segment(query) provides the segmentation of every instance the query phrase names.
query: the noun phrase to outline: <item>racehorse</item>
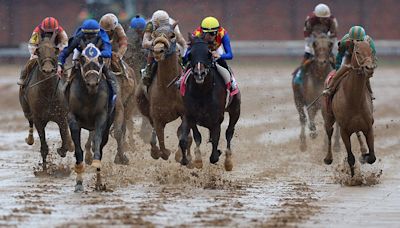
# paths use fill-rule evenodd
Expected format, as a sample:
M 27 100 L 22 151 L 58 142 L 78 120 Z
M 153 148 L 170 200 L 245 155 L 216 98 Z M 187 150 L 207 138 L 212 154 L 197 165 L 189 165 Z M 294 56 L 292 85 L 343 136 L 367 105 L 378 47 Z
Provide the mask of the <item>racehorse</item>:
M 344 142 L 347 152 L 347 159 L 351 172 L 352 177 L 354 174 L 354 170 L 355 158 L 352 152 L 350 137 L 353 133 L 357 133 L 361 131 L 366 138 L 369 152 L 362 153 L 361 160 L 362 163 L 367 162 L 372 165 L 376 159 L 374 149 L 373 123 L 374 123 L 372 102 L 371 95 L 368 90 L 366 85 L 368 78 L 372 76 L 374 69 L 372 51 L 368 42 L 364 41 L 354 41 L 354 47 L 352 55 L 350 68 L 342 78 L 338 86 L 337 91 L 333 96 L 331 102 L 325 102 L 332 105 L 323 105 L 323 115 L 325 123 L 325 129 L 328 136 L 328 152 L 324 160 L 326 164 L 332 164 L 331 138 L 335 121 L 339 124 L 342 141 Z M 360 137 L 358 137 L 361 144 Z
M 183 102 L 178 90 L 174 87 L 169 87 L 170 83 L 181 74 L 182 70 L 178 61 L 178 55 L 176 47 L 176 39 L 174 29 L 177 24 L 175 22 L 173 25 L 163 26 L 156 29 L 152 34 L 153 42 L 152 51 L 157 64 L 156 76 L 147 91 L 140 85 L 136 92 L 136 101 L 140 112 L 148 118 L 155 131 L 152 132 L 151 147 L 151 155 L 154 159 L 158 159 L 160 157 L 166 160 L 169 158 L 171 152 L 165 147 L 164 134 L 164 129 L 167 123 L 171 122 L 182 116 L 184 112 Z M 160 148 L 158 148 L 156 144 L 157 142 L 156 135 L 158 139 Z
M 226 152 L 225 169 L 230 172 L 233 167 L 232 159 L 231 142 L 233 135 L 235 125 L 240 117 L 240 103 L 241 105 L 240 93 L 236 94 L 227 108 L 225 108 L 227 94 L 225 82 L 218 72 L 207 43 L 200 38 L 190 36 L 191 42 L 191 51 L 189 55 L 191 69 L 191 73 L 184 79 L 183 84 L 186 80 L 185 90 L 183 98 L 185 108 L 185 112 L 182 122 L 182 131 L 179 143 L 182 153 L 181 165 L 187 165 L 189 161 L 186 154 L 187 146 L 187 138 L 191 128 L 192 129 L 195 142 L 196 142 L 195 157 L 194 165 L 198 168 L 202 164 L 201 155 L 199 147 L 201 142 L 201 136 L 197 129 L 196 125 L 200 125 L 209 129 L 212 146 L 212 153 L 210 157 L 210 162 L 214 164 L 218 162 L 221 152 L 218 148 L 220 133 L 225 111 L 229 113 L 229 124 L 226 131 L 227 148 Z
M 118 144 L 118 140 L 122 140 L 122 148 L 118 148 L 119 151 L 126 151 L 125 143 L 126 145 L 125 135 L 126 137 L 126 129 L 129 129 L 128 142 L 132 149 L 134 144 L 133 131 L 133 116 L 135 108 L 135 103 L 134 96 L 136 85 L 135 79 L 135 74 L 132 68 L 127 65 L 124 61 L 121 61 L 124 66 L 124 74 L 117 74 L 116 76 L 118 84 L 119 84 L 120 92 L 118 96 L 120 99 L 116 101 L 116 116 L 123 115 L 122 121 L 121 123 L 121 118 L 115 118 L 114 123 L 114 129 L 118 131 L 122 131 L 122 135 L 118 136 L 116 133 L 117 142 Z M 90 132 L 88 139 L 85 145 L 85 162 L 90 165 L 92 161 L 92 154 L 91 150 L 93 142 L 94 136 L 94 132 Z M 124 156 L 116 156 L 114 162 L 114 163 L 119 164 L 128 164 L 128 159 Z M 122 137 L 122 139 L 118 139 L 118 137 Z
M 324 82 L 326 77 L 332 69 L 330 61 L 330 56 L 332 51 L 333 43 L 327 35 L 323 33 L 317 35 L 313 44 L 315 55 L 313 60 L 308 67 L 304 75 L 303 86 L 297 86 L 294 81 L 295 77 L 293 77 L 292 86 L 296 108 L 299 114 L 301 126 L 300 139 L 300 150 L 304 152 L 307 148 L 305 130 L 305 125 L 307 121 L 307 117 L 304 108 L 311 104 L 315 98 L 317 98 L 321 93 L 324 87 Z M 314 120 L 317 112 L 321 109 L 321 99 L 307 110 L 309 123 L 310 137 L 314 139 L 317 137 L 315 122 Z M 339 147 L 338 139 L 339 137 L 338 132 L 337 135 L 335 147 Z
M 103 148 L 106 144 L 108 140 L 110 127 L 114 120 L 115 114 L 115 103 L 111 87 L 106 81 L 102 71 L 105 63 L 100 57 L 100 50 L 94 44 L 90 43 L 86 47 L 81 44 L 83 50 L 79 62 L 79 67 L 71 72 L 72 81 L 67 94 L 69 109 L 68 120 L 70 129 L 75 146 L 75 154 L 76 160 L 75 171 L 77 174 L 75 191 L 83 191 L 83 180 L 82 176 L 84 172 L 83 153 L 81 146 L 81 129 L 83 128 L 94 132 L 94 159 L 91 165 L 97 169 L 97 176 L 96 189 L 101 189 L 102 185 L 100 176 L 101 160 L 103 153 Z
M 68 130 L 67 119 L 68 112 L 63 95 L 60 91 L 61 84 L 56 74 L 58 50 L 56 47 L 55 42 L 56 33 L 53 33 L 51 38 L 47 37 L 41 38 L 41 41 L 36 52 L 37 56 L 38 56 L 36 65 L 33 69 L 26 85 L 20 87 L 19 94 L 19 100 L 25 116 L 29 122 L 29 133 L 28 138 L 25 140 L 29 146 L 34 143 L 33 132 L 33 124 L 38 132 L 40 138 L 41 146 L 40 150 L 43 162 L 42 166 L 45 171 L 47 163 L 46 159 L 49 151 L 48 146 L 46 141 L 45 128 L 48 122 L 51 121 L 56 122 L 60 130 L 60 134 L 62 139 L 62 146 L 56 150 L 61 157 L 65 157 L 67 151 L 73 151 L 73 144 Z

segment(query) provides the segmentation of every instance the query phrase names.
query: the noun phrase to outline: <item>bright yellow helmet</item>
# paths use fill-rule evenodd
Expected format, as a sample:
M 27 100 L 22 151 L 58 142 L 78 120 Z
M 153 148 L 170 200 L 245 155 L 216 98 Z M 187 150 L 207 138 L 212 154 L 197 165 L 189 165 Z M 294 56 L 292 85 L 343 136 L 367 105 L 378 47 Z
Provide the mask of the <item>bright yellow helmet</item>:
M 219 30 L 220 25 L 218 21 L 215 17 L 207 17 L 203 19 L 201 23 L 201 27 L 204 33 L 205 32 L 215 32 Z

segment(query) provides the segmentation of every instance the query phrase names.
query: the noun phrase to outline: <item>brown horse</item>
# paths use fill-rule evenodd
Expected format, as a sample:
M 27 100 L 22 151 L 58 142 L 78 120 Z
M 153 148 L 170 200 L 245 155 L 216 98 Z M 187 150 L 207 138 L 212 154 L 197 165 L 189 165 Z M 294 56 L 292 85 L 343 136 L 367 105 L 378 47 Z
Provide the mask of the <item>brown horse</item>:
M 132 67 L 135 73 L 135 82 L 137 86 L 141 82 L 141 77 L 140 70 L 146 67 L 146 57 L 148 53 L 148 50 L 142 48 L 142 43 L 143 37 L 139 34 L 133 29 L 129 29 L 127 32 L 128 42 L 127 50 L 123 58 L 126 63 L 131 67 Z M 147 118 L 143 116 L 135 110 L 135 115 L 139 115 L 142 121 L 140 130 L 139 135 L 145 143 L 149 143 L 150 141 L 151 132 L 152 128 Z M 132 141 L 130 140 L 133 139 L 133 135 L 131 131 L 128 136 L 128 141 Z M 129 127 L 129 125 L 126 126 Z
M 124 74 L 118 74 L 118 72 L 116 76 L 119 86 L 121 93 L 117 95 L 121 98 L 118 102 L 122 102 L 122 105 L 116 105 L 116 116 L 118 117 L 121 112 L 124 118 L 115 118 L 114 123 L 115 129 L 122 129 L 122 138 L 123 148 L 118 150 L 125 151 L 126 147 L 125 146 L 126 142 L 125 137 L 126 127 L 132 136 L 133 128 L 133 115 L 135 108 L 134 94 L 136 85 L 135 80 L 135 73 L 132 68 L 122 61 L 122 64 L 124 64 Z M 95 132 L 91 131 L 85 145 L 85 162 L 90 165 L 92 161 L 92 157 L 91 148 L 92 148 L 94 133 Z M 116 156 L 114 162 L 117 164 L 127 164 L 128 160 L 123 156 Z M 132 148 L 134 144 L 134 140 L 133 137 L 129 137 L 128 143 Z
M 351 65 L 349 70 L 339 83 L 337 91 L 333 96 L 331 104 L 331 109 L 327 105 L 323 107 L 323 115 L 325 123 L 325 129 L 329 139 L 328 152 L 324 160 L 325 164 L 331 164 L 332 160 L 331 145 L 331 138 L 333 130 L 333 125 L 336 121 L 340 127 L 340 133 L 347 151 L 347 160 L 351 171 L 351 175 L 354 176 L 354 170 L 355 158 L 352 152 L 350 137 L 353 133 L 363 132 L 367 142 L 369 153 L 363 153 L 361 159 L 362 164 L 366 162 L 373 164 L 376 159 L 374 149 L 373 122 L 373 109 L 371 95 L 368 91 L 366 83 L 369 77 L 373 75 L 374 67 L 372 55 L 372 51 L 368 42 L 364 41 L 354 41 L 354 50 L 351 57 Z
M 299 114 L 301 126 L 300 139 L 300 150 L 305 151 L 307 147 L 305 132 L 305 127 L 307 120 L 305 109 L 308 105 L 312 103 L 314 99 L 320 95 L 324 87 L 325 78 L 332 69 L 330 61 L 331 52 L 332 52 L 333 43 L 329 37 L 325 34 L 320 34 L 316 36 L 313 45 L 315 56 L 304 75 L 304 83 L 300 86 L 295 83 L 294 77 L 293 75 L 292 86 L 296 108 Z M 321 102 L 317 102 L 307 110 L 309 123 L 310 137 L 314 140 L 317 136 L 315 122 L 314 120 L 317 112 L 321 109 Z M 337 133 L 337 140 L 339 136 Z
M 174 31 L 175 24 L 166 26 L 160 27 L 154 31 L 152 35 L 153 39 L 153 45 L 152 49 L 154 57 L 157 62 L 157 71 L 156 76 L 147 91 L 147 95 L 141 84 L 136 93 L 136 99 L 140 112 L 145 116 L 149 118 L 150 122 L 154 129 L 152 134 L 151 145 L 151 156 L 155 159 L 161 157 L 166 161 L 169 157 L 171 152 L 165 147 L 164 134 L 164 129 L 167 123 L 171 122 L 182 116 L 184 112 L 183 102 L 178 90 L 173 86 L 168 88 L 168 86 L 175 78 L 181 74 L 182 70 L 178 61 L 178 54 L 176 50 L 176 39 Z M 156 145 L 156 140 L 155 133 L 156 133 L 159 143 L 160 149 Z
M 45 128 L 48 122 L 51 121 L 55 122 L 59 127 L 62 140 L 62 146 L 56 151 L 63 157 L 65 157 L 67 151 L 74 151 L 71 137 L 68 130 L 67 117 L 68 112 L 64 98 L 64 97 L 60 91 L 60 81 L 56 75 L 58 50 L 56 47 L 54 42 L 56 34 L 55 32 L 51 38 L 46 37 L 42 39 L 37 50 L 37 55 L 38 57 L 36 66 L 33 69 L 26 85 L 20 88 L 19 93 L 19 100 L 25 116 L 29 122 L 29 135 L 26 141 L 28 145 L 32 145 L 34 143 L 33 134 L 33 126 L 34 124 L 39 134 L 41 145 L 41 154 L 43 161 L 43 169 L 46 169 L 47 160 L 46 160 L 49 150 L 46 141 Z

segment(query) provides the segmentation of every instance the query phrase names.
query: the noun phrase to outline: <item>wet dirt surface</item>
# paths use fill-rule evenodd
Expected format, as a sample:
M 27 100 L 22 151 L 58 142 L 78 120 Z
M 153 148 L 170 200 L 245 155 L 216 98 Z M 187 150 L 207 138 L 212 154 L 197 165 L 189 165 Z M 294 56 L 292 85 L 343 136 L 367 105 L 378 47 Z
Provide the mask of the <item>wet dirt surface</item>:
M 76 173 L 72 170 L 75 160 L 72 153 L 68 153 L 66 158 L 60 158 L 56 151 L 60 144 L 58 130 L 52 122 L 46 130 L 50 152 L 49 156 L 50 166 L 48 172 L 42 173 L 39 138 L 35 131 L 35 145 L 29 147 L 24 141 L 28 133 L 28 126 L 18 102 L 18 88 L 15 83 L 18 75 L 18 66 L 0 66 L 0 226 L 22 226 L 85 227 L 110 226 L 195 226 L 328 227 L 400 227 L 400 169 L 398 165 L 400 157 L 400 117 L 399 94 L 400 81 L 398 74 L 400 67 L 388 64 L 379 67 L 371 81 L 377 98 L 374 102 L 376 163 L 372 165 L 360 165 L 357 161 L 356 176 L 350 179 L 343 144 L 340 152 L 334 154 L 334 163 L 329 166 L 322 164 L 325 153 L 323 140 L 325 136 L 320 114 L 317 119 L 318 138 L 314 139 L 307 138 L 307 151 L 300 153 L 299 144 L 300 125 L 294 105 L 289 76 L 298 62 L 272 60 L 252 61 L 248 59 L 238 59 L 232 64 L 242 92 L 242 113 L 233 140 L 233 151 L 234 167 L 232 172 L 226 172 L 223 165 L 226 155 L 221 156 L 217 165 L 208 164 L 212 145 L 203 143 L 201 147 L 204 169 L 188 169 L 175 162 L 173 153 L 168 161 L 152 159 L 147 145 L 135 134 L 134 148 L 127 153 L 131 163 L 127 166 L 113 165 L 113 161 L 116 151 L 116 142 L 112 137 L 105 148 L 103 161 L 102 176 L 108 191 L 99 192 L 94 190 L 95 171 L 87 167 L 84 177 L 84 193 L 74 193 Z M 167 126 L 167 145 L 172 151 L 176 150 L 177 140 L 175 132 L 177 121 Z M 356 158 L 360 156 L 359 148 L 353 135 L 353 147 Z M 221 132 L 220 150 L 225 148 L 224 132 Z M 135 119 L 135 127 L 139 129 L 141 119 Z M 204 139 L 208 137 L 207 131 L 201 129 Z M 225 119 L 223 130 L 228 126 Z M 88 137 L 85 131 L 83 138 Z

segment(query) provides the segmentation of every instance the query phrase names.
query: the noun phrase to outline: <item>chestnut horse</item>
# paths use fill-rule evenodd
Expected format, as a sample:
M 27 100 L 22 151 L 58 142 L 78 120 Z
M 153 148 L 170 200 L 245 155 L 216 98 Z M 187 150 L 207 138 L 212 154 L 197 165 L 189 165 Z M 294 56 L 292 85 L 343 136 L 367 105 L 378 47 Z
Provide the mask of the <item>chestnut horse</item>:
M 354 170 L 355 158 L 351 149 L 351 145 L 350 136 L 354 133 L 362 132 L 366 138 L 369 153 L 363 153 L 361 159 L 362 164 L 366 162 L 373 164 L 376 159 L 374 149 L 373 123 L 374 123 L 371 95 L 367 88 L 367 80 L 372 76 L 374 69 L 372 51 L 368 42 L 364 41 L 354 41 L 354 50 L 351 57 L 351 65 L 346 73 L 341 80 L 335 93 L 332 98 L 331 107 L 323 106 L 323 115 L 325 123 L 325 129 L 328 136 L 328 152 L 324 160 L 326 164 L 331 164 L 332 160 L 331 145 L 331 138 L 333 130 L 333 125 L 336 121 L 340 128 L 341 137 L 345 145 L 347 152 L 347 160 L 351 171 L 351 175 L 354 176 Z

